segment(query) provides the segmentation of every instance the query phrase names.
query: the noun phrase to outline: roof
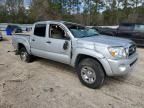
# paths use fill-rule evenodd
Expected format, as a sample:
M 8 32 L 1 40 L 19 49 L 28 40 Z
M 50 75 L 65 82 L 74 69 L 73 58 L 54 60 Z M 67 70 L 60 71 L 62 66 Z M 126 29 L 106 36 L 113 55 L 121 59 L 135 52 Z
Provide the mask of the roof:
M 79 25 L 81 24 L 71 22 L 59 20 L 50 20 L 46 21 L 39 21 L 35 23 L 43 23 L 54 22 L 66 24 L 65 23 L 71 24 L 75 24 Z
M 125 22 L 127 23 L 122 23 L 119 25 L 144 25 L 144 23 L 131 23 Z

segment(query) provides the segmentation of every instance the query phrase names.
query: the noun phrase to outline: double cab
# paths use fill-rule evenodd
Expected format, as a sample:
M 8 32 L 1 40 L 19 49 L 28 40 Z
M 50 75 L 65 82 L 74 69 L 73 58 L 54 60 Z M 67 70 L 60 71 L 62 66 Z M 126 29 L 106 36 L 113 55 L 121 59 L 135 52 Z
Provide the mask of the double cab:
M 71 66 L 75 68 L 81 83 L 90 88 L 97 88 L 101 87 L 103 83 L 106 76 L 120 76 L 125 75 L 131 72 L 136 62 L 138 57 L 137 55 L 136 46 L 134 42 L 130 40 L 126 39 L 107 36 L 102 35 L 98 33 L 95 29 L 88 28 L 82 25 L 74 23 L 62 21 L 42 21 L 34 24 L 32 30 L 33 31 L 29 34 L 20 33 L 16 34 L 13 34 L 12 41 L 13 46 L 16 51 L 16 54 L 19 54 L 22 61 L 27 62 L 31 62 L 33 58 L 33 56 L 35 56 L 52 60 L 66 64 Z

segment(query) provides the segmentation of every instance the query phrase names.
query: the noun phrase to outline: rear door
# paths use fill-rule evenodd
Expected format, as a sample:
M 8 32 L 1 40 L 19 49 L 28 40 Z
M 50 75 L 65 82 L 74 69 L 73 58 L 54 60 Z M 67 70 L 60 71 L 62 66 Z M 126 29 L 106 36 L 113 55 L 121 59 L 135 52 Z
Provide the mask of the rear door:
M 30 39 L 31 45 L 31 52 L 33 55 L 46 58 L 47 56 L 47 50 L 46 50 L 48 47 L 46 41 L 47 43 L 47 37 L 46 32 L 47 24 L 43 23 L 38 23 L 40 24 L 35 24 L 35 27 L 33 31 L 33 34 Z
M 118 35 L 119 37 L 132 39 L 133 29 L 134 31 L 134 25 L 132 24 L 122 24 L 124 25 L 120 25 L 120 27 L 118 29 Z
M 133 39 L 131 39 L 137 43 L 137 45 L 141 45 L 144 46 L 144 25 L 140 24 L 136 24 L 135 27 L 133 35 L 132 33 L 133 37 L 132 35 Z

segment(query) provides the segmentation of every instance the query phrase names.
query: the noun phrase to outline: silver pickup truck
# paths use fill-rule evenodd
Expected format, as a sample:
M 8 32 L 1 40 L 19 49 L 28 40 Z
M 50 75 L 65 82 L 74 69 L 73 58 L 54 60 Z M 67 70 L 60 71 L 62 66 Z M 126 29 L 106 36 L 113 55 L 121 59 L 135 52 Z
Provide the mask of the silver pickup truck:
M 34 55 L 35 56 L 36 56 L 56 61 L 75 67 L 76 71 L 81 82 L 86 86 L 90 88 L 98 88 L 103 84 L 105 76 L 119 76 L 127 74 L 132 71 L 132 69 L 134 66 L 137 60 L 137 55 L 135 43 L 130 40 L 125 39 L 121 38 L 111 37 L 98 34 L 96 30 L 77 24 L 69 22 L 61 21 L 45 21 L 41 22 L 38 22 L 33 25 L 32 32 L 30 35 L 26 34 L 14 34 L 12 39 L 12 43 L 15 49 L 17 54 L 19 54 L 22 61 L 27 62 L 31 62 Z

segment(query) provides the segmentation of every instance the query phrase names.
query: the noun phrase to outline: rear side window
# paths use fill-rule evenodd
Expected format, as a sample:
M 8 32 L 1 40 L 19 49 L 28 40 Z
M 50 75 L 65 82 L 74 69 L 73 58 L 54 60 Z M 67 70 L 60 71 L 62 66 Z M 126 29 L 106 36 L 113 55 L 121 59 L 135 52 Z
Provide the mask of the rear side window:
M 125 31 L 133 30 L 134 29 L 134 25 L 130 24 L 122 24 L 124 25 L 120 25 L 119 29 Z
M 46 24 L 36 24 L 35 27 L 34 31 L 34 35 L 41 37 L 45 37 L 46 31 Z
M 142 32 L 144 32 L 144 25 L 135 25 L 135 31 Z

